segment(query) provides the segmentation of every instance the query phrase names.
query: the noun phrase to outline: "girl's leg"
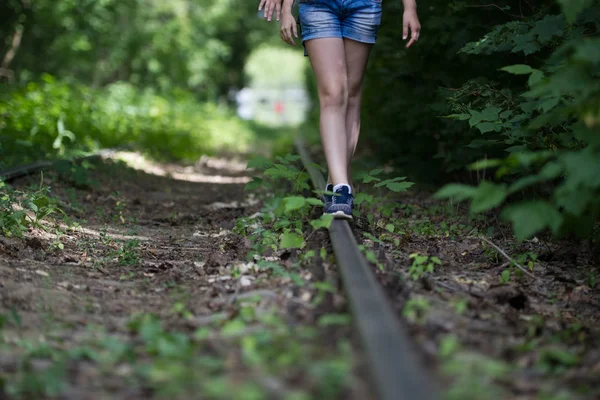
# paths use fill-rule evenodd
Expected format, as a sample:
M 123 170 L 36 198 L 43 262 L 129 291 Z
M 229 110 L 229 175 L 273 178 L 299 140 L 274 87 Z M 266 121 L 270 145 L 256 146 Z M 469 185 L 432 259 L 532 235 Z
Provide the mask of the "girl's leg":
M 305 45 L 316 77 L 320 107 L 320 130 L 331 181 L 334 185 L 349 183 L 348 170 L 348 145 L 346 124 L 349 92 L 345 46 L 342 38 L 320 38 L 306 41 Z
M 351 180 L 351 159 L 355 151 L 359 136 L 360 130 L 360 114 L 364 75 L 372 45 L 345 38 L 344 43 L 347 70 L 348 84 L 348 103 L 346 115 L 347 160 L 347 175 Z

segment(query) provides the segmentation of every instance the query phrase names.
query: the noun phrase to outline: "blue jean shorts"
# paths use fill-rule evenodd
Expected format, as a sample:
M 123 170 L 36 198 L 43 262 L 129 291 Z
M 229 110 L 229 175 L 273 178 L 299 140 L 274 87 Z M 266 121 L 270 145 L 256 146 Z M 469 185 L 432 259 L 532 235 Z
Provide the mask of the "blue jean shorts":
M 321 38 L 346 38 L 364 43 L 372 44 L 376 43 L 377 33 L 381 22 L 382 6 L 382 0 L 299 0 L 299 17 L 303 44 L 309 40 Z

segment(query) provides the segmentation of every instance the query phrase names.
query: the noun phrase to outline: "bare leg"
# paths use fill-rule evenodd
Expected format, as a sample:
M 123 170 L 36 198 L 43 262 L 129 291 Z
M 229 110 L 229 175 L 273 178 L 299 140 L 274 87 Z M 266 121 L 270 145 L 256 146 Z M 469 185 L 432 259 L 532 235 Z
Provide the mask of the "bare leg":
M 346 116 L 347 153 L 348 155 L 347 175 L 351 180 L 351 160 L 356 148 L 360 131 L 360 117 L 361 103 L 363 88 L 363 82 L 364 74 L 372 45 L 363 43 L 348 39 L 344 39 L 348 81 L 348 106 Z
M 363 86 L 364 74 L 372 45 L 359 42 L 349 39 L 343 39 L 344 43 L 344 51 L 346 59 L 346 64 L 348 84 L 348 101 L 346 115 L 347 162 L 347 176 L 351 181 L 351 160 L 356 148 L 360 131 L 360 114 Z M 331 182 L 331 174 L 328 178 L 328 182 Z
M 340 38 L 321 38 L 306 41 L 305 45 L 316 77 L 320 106 L 320 130 L 331 181 L 335 185 L 349 183 L 348 170 L 348 150 L 346 123 L 348 104 L 348 81 L 344 41 Z

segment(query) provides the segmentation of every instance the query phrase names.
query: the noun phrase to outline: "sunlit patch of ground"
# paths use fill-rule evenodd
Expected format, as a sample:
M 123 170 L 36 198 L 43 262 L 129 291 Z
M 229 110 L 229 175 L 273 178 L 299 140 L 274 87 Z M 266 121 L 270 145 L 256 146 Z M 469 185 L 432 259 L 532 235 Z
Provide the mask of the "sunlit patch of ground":
M 167 177 L 177 180 L 202 183 L 229 184 L 237 184 L 250 182 L 250 178 L 246 176 L 236 176 L 212 174 L 199 171 L 194 167 L 183 167 L 176 165 L 168 165 L 156 163 L 137 152 L 118 152 L 112 158 L 123 161 L 129 166 L 137 170 L 153 175 Z M 240 162 L 233 161 L 229 162 L 223 159 L 216 158 L 204 157 L 198 165 L 205 165 L 211 168 L 221 170 L 225 172 L 240 172 Z

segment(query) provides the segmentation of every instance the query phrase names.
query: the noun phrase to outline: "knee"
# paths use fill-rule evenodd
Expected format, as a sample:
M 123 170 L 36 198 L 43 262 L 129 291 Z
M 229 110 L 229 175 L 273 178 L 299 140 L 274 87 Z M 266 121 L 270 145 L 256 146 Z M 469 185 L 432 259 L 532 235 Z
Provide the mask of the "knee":
M 348 90 L 346 85 L 340 84 L 338 85 L 331 85 L 321 90 L 320 97 L 320 104 L 322 108 L 329 108 L 345 110 L 348 104 Z
M 349 91 L 348 98 L 348 107 L 356 107 L 360 106 L 362 94 L 362 89 L 359 85 L 359 87 L 351 87 Z

